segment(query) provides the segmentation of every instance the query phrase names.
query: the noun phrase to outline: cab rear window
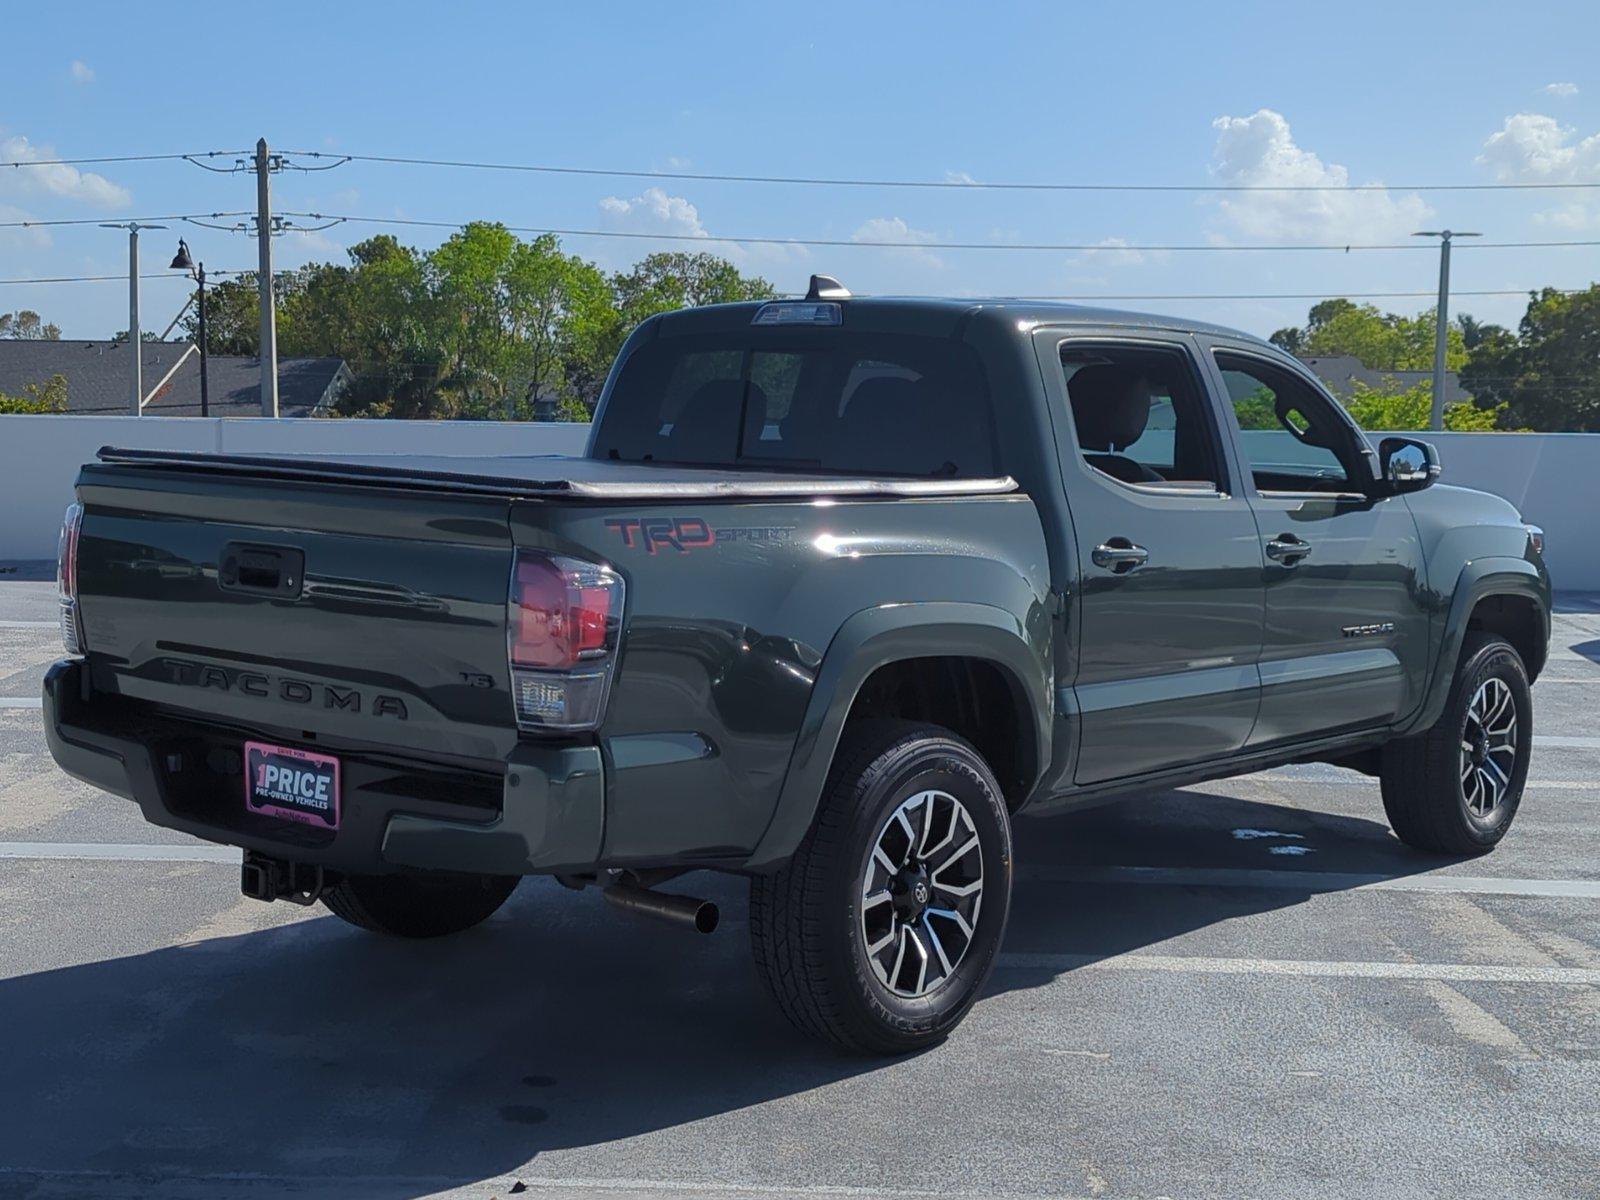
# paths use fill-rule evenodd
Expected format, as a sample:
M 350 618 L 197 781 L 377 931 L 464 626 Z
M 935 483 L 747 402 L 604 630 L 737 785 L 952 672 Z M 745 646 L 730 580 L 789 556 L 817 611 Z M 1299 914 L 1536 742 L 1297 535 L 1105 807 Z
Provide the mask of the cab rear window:
M 659 338 L 638 348 L 625 362 L 608 399 L 594 446 L 600 457 L 702 466 L 745 467 L 920 477 L 979 477 L 997 474 L 992 406 L 981 362 L 970 346 L 952 339 L 820 329 L 773 329 Z

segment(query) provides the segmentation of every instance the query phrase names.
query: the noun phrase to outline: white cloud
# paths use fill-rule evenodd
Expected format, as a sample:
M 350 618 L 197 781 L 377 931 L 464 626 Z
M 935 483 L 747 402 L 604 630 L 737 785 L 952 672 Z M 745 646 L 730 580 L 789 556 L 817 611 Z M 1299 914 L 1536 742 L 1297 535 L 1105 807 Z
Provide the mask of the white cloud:
M 670 194 L 660 187 L 651 186 L 640 195 L 627 199 L 610 195 L 599 201 L 602 228 L 620 233 L 664 235 L 674 241 L 673 249 L 703 250 L 722 255 L 742 268 L 778 265 L 809 256 L 804 247 L 757 243 L 748 244 L 714 238 L 702 223 L 697 207 L 685 197 Z M 684 239 L 704 240 L 704 246 L 684 246 Z
M 937 236 L 932 232 L 911 227 L 902 217 L 874 217 L 862 223 L 851 235 L 851 241 L 866 244 L 884 242 L 905 244 L 882 248 L 882 253 L 897 256 L 934 267 L 943 266 L 942 260 L 928 250 L 919 248 L 920 244 L 935 241 Z
M 1477 164 L 1490 168 L 1499 182 L 1550 183 L 1600 183 L 1600 133 L 1581 139 L 1576 129 L 1562 125 L 1553 117 L 1540 114 L 1520 113 L 1505 118 L 1501 129 L 1487 138 Z M 1600 205 L 1585 195 L 1567 193 L 1557 207 L 1536 214 L 1536 221 L 1563 230 L 1582 230 L 1600 227 Z
M 1579 140 L 1575 128 L 1563 126 L 1549 115 L 1520 113 L 1506 118 L 1501 129 L 1488 138 L 1478 159 L 1479 164 L 1491 168 L 1501 182 L 1583 182 L 1600 181 L 1600 133 Z
M 1569 98 L 1578 94 L 1580 88 L 1573 82 L 1553 82 L 1544 86 L 1541 90 L 1545 93 L 1562 98 Z
M 609 195 L 600 201 L 602 221 L 606 228 L 617 232 L 662 234 L 703 238 L 710 236 L 701 222 L 696 206 L 684 197 L 670 195 L 662 188 L 652 186 L 641 195 L 628 200 Z
M 1119 266 L 1133 266 L 1143 264 L 1157 255 L 1131 247 L 1125 238 L 1113 236 L 1101 239 L 1095 247 L 1068 260 L 1070 265 Z
M 1372 191 L 1269 191 L 1226 193 L 1214 202 L 1232 232 L 1251 240 L 1342 243 L 1382 240 L 1410 234 L 1432 211 L 1418 195 L 1398 195 L 1374 183 Z M 1218 134 L 1209 171 L 1218 184 L 1244 186 L 1349 187 L 1350 173 L 1343 165 L 1324 163 L 1316 153 L 1295 144 L 1287 119 L 1271 109 L 1262 109 L 1247 117 L 1220 116 L 1212 123 Z
M 82 172 L 69 165 L 54 164 L 6 169 L 0 175 L 0 187 L 5 194 L 20 197 L 30 194 L 51 196 L 108 208 L 123 207 L 131 201 L 130 193 L 124 188 L 93 172 Z M 25 136 L 0 137 L 0 160 L 30 162 L 57 158 L 51 147 L 33 145 Z
M 93 82 L 95 78 L 95 72 L 89 65 L 80 60 L 75 60 L 70 64 L 69 73 L 73 82 L 79 84 L 87 84 Z
M 949 183 L 956 183 L 966 185 L 974 185 L 979 182 L 974 176 L 965 171 L 952 170 L 945 171 L 945 181 Z

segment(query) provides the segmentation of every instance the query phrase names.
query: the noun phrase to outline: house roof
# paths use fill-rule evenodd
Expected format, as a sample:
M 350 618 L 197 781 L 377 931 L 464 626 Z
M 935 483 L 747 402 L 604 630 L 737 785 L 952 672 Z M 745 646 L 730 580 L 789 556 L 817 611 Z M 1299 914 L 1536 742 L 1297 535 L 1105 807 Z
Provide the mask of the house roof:
M 19 396 L 30 383 L 44 384 L 55 373 L 66 377 L 68 413 L 117 415 L 129 409 L 129 350 L 127 342 L 71 340 L 0 340 L 0 392 Z M 191 342 L 151 342 L 141 344 L 146 415 L 198 416 L 200 412 L 200 374 L 198 353 Z M 340 357 L 280 359 L 278 365 L 279 411 L 283 417 L 303 417 L 332 402 L 351 376 Z M 260 415 L 258 358 L 211 355 L 208 362 L 209 411 L 212 416 L 248 417 Z
M 1432 371 L 1386 370 L 1368 367 L 1357 357 L 1350 355 L 1326 356 L 1303 356 L 1297 356 L 1308 367 L 1342 400 L 1348 400 L 1355 392 L 1357 382 L 1373 390 L 1407 390 L 1420 383 L 1432 383 Z M 1446 405 L 1472 401 L 1472 395 L 1462 387 L 1457 372 L 1445 372 L 1444 401 Z

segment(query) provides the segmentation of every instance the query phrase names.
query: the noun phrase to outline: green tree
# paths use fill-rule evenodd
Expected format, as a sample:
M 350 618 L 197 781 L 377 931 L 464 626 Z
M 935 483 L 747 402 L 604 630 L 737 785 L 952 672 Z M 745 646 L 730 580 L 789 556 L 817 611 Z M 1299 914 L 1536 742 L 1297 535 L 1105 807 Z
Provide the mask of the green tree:
M 348 265 L 320 264 L 307 268 L 285 301 L 286 328 L 280 339 L 280 352 L 293 356 L 336 356 L 345 360 L 357 378 L 339 406 L 347 415 L 448 416 L 434 411 L 443 353 L 433 317 L 435 308 L 422 256 L 389 235 L 380 235 L 350 248 Z
M 1358 382 L 1351 397 L 1345 403 L 1346 409 L 1363 429 L 1371 431 L 1397 431 L 1426 430 L 1430 427 L 1433 383 L 1429 379 L 1402 391 L 1371 388 Z M 1483 408 L 1472 402 L 1460 402 L 1445 406 L 1443 421 L 1445 430 L 1459 432 L 1491 431 L 1497 428 L 1505 416 L 1505 407 Z
M 21 340 L 59 340 L 62 331 L 56 324 L 44 322 L 38 313 L 31 310 L 24 309 L 9 313 L 0 313 L 0 339 Z
M 259 348 L 259 299 L 254 274 L 210 282 L 207 291 L 207 352 L 222 355 L 255 356 Z M 180 326 L 188 340 L 198 340 L 198 314 L 196 305 L 191 305 Z
M 473 222 L 430 254 L 427 260 L 447 373 L 440 386 L 457 397 L 463 413 L 478 416 L 528 416 L 538 400 L 558 399 L 566 384 L 566 364 L 590 336 L 589 327 L 608 321 L 609 299 L 602 274 L 587 261 L 562 253 L 558 240 L 549 234 L 524 243 L 499 224 Z
M 275 280 L 279 354 L 289 356 L 339 356 L 356 376 L 338 407 L 347 415 L 413 417 L 528 417 L 553 405 L 560 419 L 587 420 L 617 350 L 633 325 L 659 311 L 692 305 L 771 297 L 775 291 L 765 280 L 744 276 L 730 262 L 707 253 L 653 254 L 627 272 L 608 277 L 592 263 L 564 252 L 553 235 L 523 241 L 499 224 L 480 222 L 465 226 L 433 251 L 420 252 L 385 234 L 351 247 L 345 264 L 321 263 L 282 273 Z M 215 354 L 256 354 L 259 304 L 252 275 L 219 283 L 208 291 L 208 345 Z M 199 332 L 193 315 L 184 326 L 191 339 Z
M 43 383 L 31 383 L 24 385 L 22 396 L 17 396 L 0 393 L 0 414 L 44 414 L 63 413 L 67 410 L 68 384 L 66 379 L 61 373 L 56 373 Z
M 1319 302 L 1309 310 L 1306 326 L 1276 330 L 1269 340 L 1289 352 L 1310 357 L 1349 355 L 1360 359 L 1366 366 L 1380 370 L 1426 370 L 1432 368 L 1436 335 L 1435 309 L 1426 310 L 1413 317 L 1384 312 L 1371 304 L 1357 304 L 1341 297 Z M 1446 369 L 1458 370 L 1466 363 L 1465 325 L 1458 321 L 1447 333 Z M 1490 330 L 1496 327 L 1472 325 L 1474 329 Z
M 1472 391 L 1480 404 L 1504 407 L 1506 424 L 1542 431 L 1600 432 L 1600 286 L 1569 294 L 1548 287 L 1532 294 L 1516 335 L 1489 337 L 1475 348 L 1462 375 L 1463 385 Z

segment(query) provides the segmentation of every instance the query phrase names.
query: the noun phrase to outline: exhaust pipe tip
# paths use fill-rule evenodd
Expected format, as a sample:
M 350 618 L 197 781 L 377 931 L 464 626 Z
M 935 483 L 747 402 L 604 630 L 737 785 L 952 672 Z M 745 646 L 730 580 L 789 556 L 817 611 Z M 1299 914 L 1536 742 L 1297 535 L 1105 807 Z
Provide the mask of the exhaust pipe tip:
M 720 909 L 714 902 L 706 901 L 700 901 L 694 915 L 694 926 L 697 931 L 703 934 L 712 934 L 717 928 L 720 921 Z
M 717 928 L 720 920 L 720 910 L 714 902 L 687 896 L 658 892 L 626 882 L 616 882 L 605 888 L 602 895 L 615 907 L 691 927 L 701 934 L 710 934 Z

